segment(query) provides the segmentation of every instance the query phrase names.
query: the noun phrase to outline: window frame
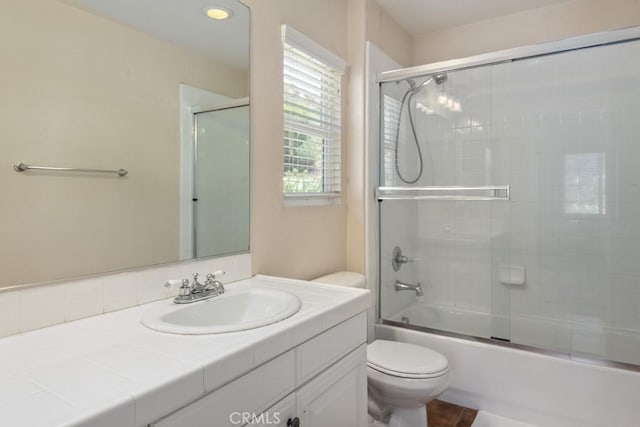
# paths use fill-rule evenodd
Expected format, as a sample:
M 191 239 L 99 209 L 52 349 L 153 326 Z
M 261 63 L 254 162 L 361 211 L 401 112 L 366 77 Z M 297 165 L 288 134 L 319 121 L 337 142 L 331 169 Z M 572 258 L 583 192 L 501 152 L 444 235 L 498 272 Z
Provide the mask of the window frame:
M 342 167 L 343 149 L 342 145 L 343 133 L 342 123 L 344 103 L 343 78 L 346 68 L 346 62 L 334 53 L 320 45 L 303 34 L 287 25 L 282 25 L 282 42 L 283 52 L 282 61 L 283 69 L 282 73 L 283 79 L 283 165 L 282 171 L 283 175 L 283 188 L 282 192 L 285 206 L 316 206 L 341 204 L 343 180 Z M 338 162 L 325 161 L 323 153 L 322 166 L 322 176 L 323 192 L 298 192 L 288 193 L 284 191 L 285 155 L 285 136 L 287 132 L 299 132 L 294 128 L 287 128 L 287 119 L 285 119 L 285 109 L 286 101 L 284 97 L 287 90 L 284 71 L 285 51 L 289 47 L 299 51 L 330 68 L 338 74 L 339 94 L 339 116 L 340 121 L 337 127 L 339 131 L 337 141 L 331 140 L 327 145 L 323 142 L 321 147 L 324 149 L 328 147 L 332 155 L 338 155 Z M 327 173 L 327 164 L 335 164 L 339 164 L 337 178 Z M 327 131 L 335 130 L 335 125 L 327 125 Z M 327 186 L 335 186 L 337 180 L 337 191 L 330 188 L 326 191 Z M 321 135 L 314 136 L 322 137 Z

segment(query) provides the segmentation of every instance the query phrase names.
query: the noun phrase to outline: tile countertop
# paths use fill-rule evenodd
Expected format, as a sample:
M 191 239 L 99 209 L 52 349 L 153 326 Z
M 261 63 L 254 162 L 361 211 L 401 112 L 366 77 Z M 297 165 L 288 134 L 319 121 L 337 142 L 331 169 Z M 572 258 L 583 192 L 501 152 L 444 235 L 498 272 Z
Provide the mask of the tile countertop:
M 140 323 L 141 313 L 172 301 L 165 300 L 5 338 L 0 339 L 0 425 L 16 427 L 61 426 L 122 427 L 144 426 L 180 408 L 306 340 L 367 309 L 372 304 L 369 291 L 266 276 L 256 276 L 246 280 L 225 284 L 228 292 L 251 287 L 277 288 L 289 291 L 298 296 L 302 303 L 300 311 L 290 318 L 272 325 L 247 331 L 213 335 L 176 335 L 152 331 Z

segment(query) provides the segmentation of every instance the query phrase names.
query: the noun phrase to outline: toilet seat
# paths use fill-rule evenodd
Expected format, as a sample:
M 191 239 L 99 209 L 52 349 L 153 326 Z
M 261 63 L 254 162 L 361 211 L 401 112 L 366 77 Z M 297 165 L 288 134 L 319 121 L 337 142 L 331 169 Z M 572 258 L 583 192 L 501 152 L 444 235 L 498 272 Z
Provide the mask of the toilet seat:
M 367 346 L 367 363 L 368 367 L 384 374 L 402 378 L 419 379 L 425 379 L 438 377 L 448 373 L 448 363 L 446 358 L 442 354 L 421 346 L 400 342 L 384 340 L 377 340 Z

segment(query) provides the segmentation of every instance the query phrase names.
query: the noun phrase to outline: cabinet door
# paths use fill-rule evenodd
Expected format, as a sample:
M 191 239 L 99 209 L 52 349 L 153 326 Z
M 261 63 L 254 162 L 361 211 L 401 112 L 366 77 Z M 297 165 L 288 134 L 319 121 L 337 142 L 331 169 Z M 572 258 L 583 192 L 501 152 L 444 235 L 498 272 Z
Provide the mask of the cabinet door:
M 245 425 L 245 427 L 287 427 L 288 420 L 296 418 L 296 401 L 295 394 L 293 393 L 285 398 L 268 409 L 256 417 L 255 421 Z
M 306 427 L 324 427 L 335 426 L 366 427 L 367 423 L 366 354 L 366 346 L 362 345 L 304 386 L 296 394 L 300 425 Z
M 217 390 L 155 423 L 149 427 L 228 427 L 241 426 L 247 422 L 242 419 L 244 414 L 259 413 L 293 391 L 295 382 L 294 361 L 294 352 L 290 351 Z

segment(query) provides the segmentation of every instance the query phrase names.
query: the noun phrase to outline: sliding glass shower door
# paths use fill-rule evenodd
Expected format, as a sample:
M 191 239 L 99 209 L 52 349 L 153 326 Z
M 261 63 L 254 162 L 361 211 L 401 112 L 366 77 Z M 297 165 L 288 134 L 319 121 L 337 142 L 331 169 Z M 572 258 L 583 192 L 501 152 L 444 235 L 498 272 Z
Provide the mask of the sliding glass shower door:
M 568 42 L 560 43 L 562 50 L 533 56 L 522 55 L 495 63 L 382 83 L 380 180 L 378 192 L 380 216 L 380 316 L 384 320 L 484 338 L 493 338 L 583 359 L 593 358 L 640 365 L 640 273 L 637 267 L 640 250 L 640 175 L 639 171 L 640 43 L 637 38 L 615 39 L 603 44 L 604 35 L 596 37 L 600 44 L 567 50 Z M 423 293 L 395 289 L 396 280 L 411 284 L 422 283 Z M 392 266 L 394 247 L 399 246 L 406 257 L 397 272 Z M 620 30 L 625 37 L 631 30 Z
M 509 159 L 509 146 L 496 136 L 493 124 L 493 109 L 501 100 L 492 90 L 492 81 L 506 73 L 502 66 L 488 67 L 444 73 L 381 85 L 383 104 L 381 182 L 378 191 L 381 245 L 380 265 L 381 289 L 381 314 L 384 319 L 485 338 L 510 339 L 508 288 L 499 282 L 500 274 L 512 267 L 510 263 L 509 213 L 510 179 L 502 167 Z M 405 290 L 396 291 L 396 281 L 412 284 L 421 283 L 424 296 Z M 394 254 L 398 254 L 397 246 L 409 260 L 394 269 Z

